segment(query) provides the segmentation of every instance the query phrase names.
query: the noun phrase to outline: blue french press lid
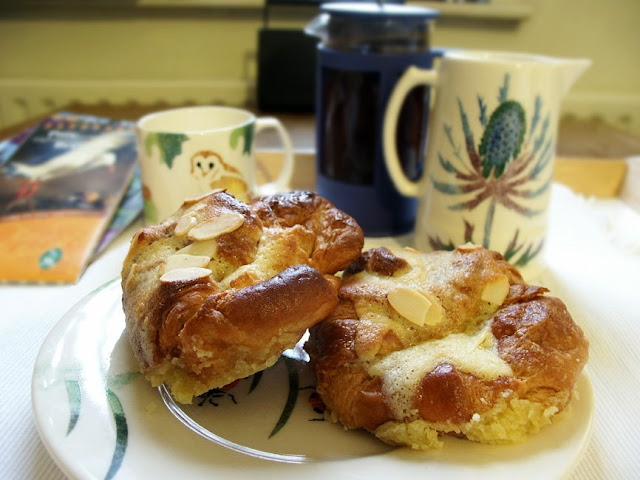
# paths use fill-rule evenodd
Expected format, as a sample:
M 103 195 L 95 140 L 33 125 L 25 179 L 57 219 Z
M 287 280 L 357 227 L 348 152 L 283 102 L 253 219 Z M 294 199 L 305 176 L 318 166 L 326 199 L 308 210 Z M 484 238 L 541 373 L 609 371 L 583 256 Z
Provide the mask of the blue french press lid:
M 394 3 L 360 2 L 349 2 L 345 3 L 339 2 L 334 2 L 321 4 L 321 12 L 343 17 L 352 17 L 353 19 L 368 20 L 380 19 L 405 20 L 416 20 L 421 21 L 438 18 L 439 14 L 437 10 L 424 7 L 406 5 Z
M 393 3 L 362 2 L 323 3 L 320 9 L 321 13 L 304 31 L 320 37 L 324 46 L 335 50 L 352 52 L 386 54 L 397 54 L 427 51 L 429 47 L 429 23 L 439 15 L 438 10 L 416 6 Z

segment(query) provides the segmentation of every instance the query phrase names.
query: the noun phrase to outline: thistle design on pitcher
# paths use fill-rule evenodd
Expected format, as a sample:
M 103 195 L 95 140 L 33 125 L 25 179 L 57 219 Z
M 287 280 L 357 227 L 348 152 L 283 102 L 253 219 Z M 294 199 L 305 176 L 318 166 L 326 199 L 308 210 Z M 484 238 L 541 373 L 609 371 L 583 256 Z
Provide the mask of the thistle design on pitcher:
M 477 96 L 478 120 L 484 129 L 480 143 L 476 144 L 470 125 L 470 120 L 462 101 L 458 98 L 458 105 L 464 142 L 464 151 L 456 142 L 451 125 L 443 125 L 450 148 L 447 152 L 438 151 L 438 160 L 441 168 L 456 179 L 456 183 L 439 181 L 432 177 L 431 181 L 437 191 L 456 199 L 448 208 L 455 211 L 472 210 L 488 201 L 482 234 L 482 246 L 490 249 L 494 215 L 498 205 L 529 218 L 542 214 L 543 210 L 532 207 L 531 202 L 546 193 L 551 184 L 552 176 L 549 166 L 553 159 L 555 149 L 553 139 L 548 134 L 550 117 L 548 113 L 541 123 L 543 102 L 539 94 L 535 100 L 534 111 L 527 131 L 527 117 L 525 109 L 518 101 L 508 98 L 510 77 L 507 73 L 498 93 L 498 105 L 487 119 L 487 105 L 483 97 Z M 511 240 L 503 254 L 506 259 L 518 266 L 525 265 L 541 251 L 543 242 L 526 244 L 519 241 L 519 231 L 516 227 Z M 453 249 L 456 245 L 451 241 L 445 243 L 438 237 L 429 237 L 430 245 L 436 249 Z M 474 239 L 475 225 L 464 220 L 464 241 L 476 243 Z M 529 186 L 536 181 L 534 190 Z

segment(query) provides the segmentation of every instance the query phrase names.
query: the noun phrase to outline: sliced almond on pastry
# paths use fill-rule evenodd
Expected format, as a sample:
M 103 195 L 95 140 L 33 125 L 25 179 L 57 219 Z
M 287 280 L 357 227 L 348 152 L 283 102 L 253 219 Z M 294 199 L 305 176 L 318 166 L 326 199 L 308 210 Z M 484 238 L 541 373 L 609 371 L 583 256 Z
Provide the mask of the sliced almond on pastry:
M 486 284 L 481 294 L 481 299 L 493 305 L 501 305 L 504 301 L 508 294 L 510 285 L 507 276 L 502 275 Z
M 191 207 L 184 212 L 174 229 L 174 234 L 179 236 L 183 236 L 187 234 L 197 223 L 197 212 L 205 208 L 207 204 L 201 203 Z
M 206 192 L 189 197 L 184 200 L 184 204 L 189 204 L 194 203 L 200 200 L 213 194 L 218 193 L 225 190 L 226 189 L 221 188 L 217 188 Z
M 233 212 L 229 212 L 212 219 L 201 222 L 189 231 L 188 238 L 195 240 L 206 240 L 215 238 L 226 233 L 232 232 L 241 227 L 245 220 L 244 216 L 239 213 Z
M 198 267 L 189 267 L 185 268 L 178 268 L 165 273 L 160 278 L 161 283 L 185 282 L 207 277 L 213 272 L 210 269 Z
M 432 325 L 439 323 L 442 317 L 442 309 L 438 302 L 429 294 L 415 289 L 405 288 L 398 288 L 387 293 L 387 299 L 394 310 L 407 320 L 419 326 Z
M 217 251 L 217 243 L 215 239 L 209 239 L 211 240 L 197 241 L 192 243 L 177 251 L 176 254 L 186 254 L 194 256 L 206 256 L 210 258 L 214 257 Z
M 426 298 L 431 304 L 429 309 L 425 318 L 425 324 L 430 325 L 436 325 L 442 321 L 444 315 L 442 306 L 439 302 L 431 293 L 420 290 L 418 292 Z
M 458 245 L 457 250 L 464 253 L 476 250 L 483 248 L 481 245 L 470 243 L 472 242 L 468 242 L 459 246 Z
M 164 267 L 164 271 L 168 272 L 176 269 L 192 267 L 198 267 L 202 268 L 207 266 L 211 260 L 210 256 L 200 255 L 193 255 L 181 253 L 177 253 L 168 257 L 165 261 Z
M 183 215 L 178 222 L 174 230 L 174 234 L 178 236 L 182 236 L 187 234 L 197 223 L 195 216 L 191 215 Z

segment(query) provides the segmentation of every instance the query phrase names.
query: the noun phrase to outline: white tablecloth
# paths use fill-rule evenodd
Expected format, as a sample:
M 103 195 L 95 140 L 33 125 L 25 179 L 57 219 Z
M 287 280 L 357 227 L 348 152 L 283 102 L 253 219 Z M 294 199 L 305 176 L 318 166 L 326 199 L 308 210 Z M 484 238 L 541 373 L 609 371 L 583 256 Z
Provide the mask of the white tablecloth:
M 572 479 L 621 479 L 640 478 L 640 310 L 640 301 L 640 215 L 619 200 L 594 200 L 580 197 L 555 184 L 552 197 L 546 257 L 548 268 L 542 279 L 555 295 L 563 299 L 591 341 L 589 368 L 594 389 L 596 407 L 594 433 L 584 456 L 573 473 Z M 33 366 L 40 346 L 53 326 L 74 304 L 97 287 L 118 276 L 133 230 L 130 229 L 91 265 L 76 286 L 0 286 L 0 362 L 3 380 L 0 389 L 0 479 L 55 479 L 64 478 L 40 441 L 31 410 L 30 385 Z

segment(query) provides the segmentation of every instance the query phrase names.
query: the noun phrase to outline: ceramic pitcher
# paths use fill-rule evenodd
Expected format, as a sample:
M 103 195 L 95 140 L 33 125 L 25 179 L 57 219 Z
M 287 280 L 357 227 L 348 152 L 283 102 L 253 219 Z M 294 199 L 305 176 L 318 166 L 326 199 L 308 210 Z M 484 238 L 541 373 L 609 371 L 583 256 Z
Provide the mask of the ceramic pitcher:
M 389 103 L 383 133 L 385 160 L 393 182 L 403 195 L 420 198 L 415 227 L 415 247 L 421 250 L 448 249 L 469 242 L 500 252 L 528 278 L 538 277 L 543 267 L 542 254 L 544 248 L 547 212 L 556 146 L 556 139 L 561 101 L 577 78 L 589 67 L 591 61 L 584 59 L 565 59 L 520 53 L 459 50 L 445 52 L 437 69 L 410 68 L 397 84 Z M 428 134 L 425 174 L 416 182 L 403 174 L 394 143 L 397 115 L 404 98 L 411 89 L 424 84 L 435 87 L 435 104 Z

